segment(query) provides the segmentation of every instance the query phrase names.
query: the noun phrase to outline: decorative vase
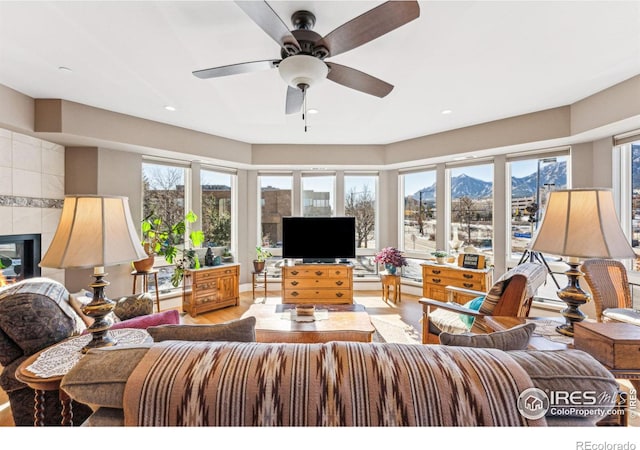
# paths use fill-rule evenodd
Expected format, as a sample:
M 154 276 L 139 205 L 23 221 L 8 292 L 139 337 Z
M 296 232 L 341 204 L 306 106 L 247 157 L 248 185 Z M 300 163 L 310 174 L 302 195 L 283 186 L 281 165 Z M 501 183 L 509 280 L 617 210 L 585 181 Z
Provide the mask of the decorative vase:
M 446 262 L 446 257 L 436 257 L 436 260 L 438 264 L 445 264 Z
M 397 270 L 397 267 L 389 263 L 385 263 L 385 268 L 388 274 L 395 275 Z

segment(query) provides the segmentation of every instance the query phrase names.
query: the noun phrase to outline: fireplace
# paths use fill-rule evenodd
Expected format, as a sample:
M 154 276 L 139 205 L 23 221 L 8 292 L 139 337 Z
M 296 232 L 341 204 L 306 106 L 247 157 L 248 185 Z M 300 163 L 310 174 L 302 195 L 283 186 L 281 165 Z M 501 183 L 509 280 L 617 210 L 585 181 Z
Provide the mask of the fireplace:
M 23 279 L 41 276 L 41 271 L 39 265 L 41 258 L 41 234 L 24 234 L 22 235 L 14 235 L 0 236 L 0 286 L 14 283 Z

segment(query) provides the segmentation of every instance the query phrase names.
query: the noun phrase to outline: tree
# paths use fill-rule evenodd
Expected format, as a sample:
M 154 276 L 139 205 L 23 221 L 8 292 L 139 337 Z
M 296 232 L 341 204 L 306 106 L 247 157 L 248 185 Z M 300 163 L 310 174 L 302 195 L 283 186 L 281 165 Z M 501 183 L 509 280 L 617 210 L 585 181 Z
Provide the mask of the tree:
M 374 195 L 369 189 L 367 185 L 364 185 L 358 190 L 354 187 L 347 193 L 345 201 L 345 215 L 355 217 L 356 229 L 356 234 L 357 248 L 367 248 L 369 240 L 373 239 L 373 235 L 375 230 L 375 206 Z
M 474 200 L 467 196 L 462 196 L 454 201 L 452 205 L 453 219 L 465 225 L 467 233 L 467 242 L 471 243 L 471 224 L 477 214 L 475 211 L 475 204 Z
M 143 172 L 143 218 L 154 217 L 158 217 L 166 224 L 171 224 L 180 222 L 185 217 L 184 204 L 184 190 L 180 188 L 183 184 L 183 174 L 183 170 L 175 167 L 155 166 L 147 166 Z
M 207 210 L 205 211 L 203 207 L 203 213 L 208 214 L 203 219 L 203 230 L 206 242 L 213 243 L 218 246 L 223 246 L 229 248 L 231 243 L 231 216 L 227 211 L 219 212 L 215 209 Z

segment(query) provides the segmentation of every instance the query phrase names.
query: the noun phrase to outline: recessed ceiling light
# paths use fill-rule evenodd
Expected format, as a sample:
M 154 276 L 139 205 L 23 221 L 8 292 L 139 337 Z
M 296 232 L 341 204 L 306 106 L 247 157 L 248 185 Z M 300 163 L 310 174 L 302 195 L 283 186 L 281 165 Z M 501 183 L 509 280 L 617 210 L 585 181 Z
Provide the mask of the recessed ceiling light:
M 451 114 L 453 111 L 449 109 L 446 109 L 441 111 L 441 114 L 446 115 Z
M 164 107 L 166 110 L 171 111 L 176 111 L 176 108 L 172 106 L 168 105 Z
M 308 112 L 308 114 L 318 114 L 319 112 L 319 110 L 315 109 L 310 109 L 306 112 Z
M 59 65 L 58 70 L 65 72 L 72 72 L 72 69 L 68 67 L 64 66 L 60 66 Z

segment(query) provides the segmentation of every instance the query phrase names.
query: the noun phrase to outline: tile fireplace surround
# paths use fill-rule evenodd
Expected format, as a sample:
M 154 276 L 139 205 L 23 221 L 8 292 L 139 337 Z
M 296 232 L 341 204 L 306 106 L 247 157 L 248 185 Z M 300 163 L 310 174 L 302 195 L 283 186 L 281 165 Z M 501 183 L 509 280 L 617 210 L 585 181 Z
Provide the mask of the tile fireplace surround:
M 62 209 L 65 179 L 64 169 L 65 165 L 65 151 L 63 146 L 0 128 L 0 236 L 34 234 L 41 234 L 41 255 L 46 252 L 56 230 Z M 64 283 L 64 270 L 42 268 L 41 275 Z

